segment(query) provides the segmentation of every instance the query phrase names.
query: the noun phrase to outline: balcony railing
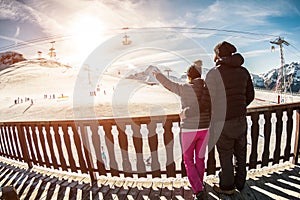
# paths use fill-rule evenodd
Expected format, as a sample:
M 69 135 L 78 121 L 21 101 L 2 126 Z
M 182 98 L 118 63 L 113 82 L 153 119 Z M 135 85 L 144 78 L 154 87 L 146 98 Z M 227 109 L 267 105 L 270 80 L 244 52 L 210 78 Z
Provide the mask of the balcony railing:
M 185 176 L 186 172 L 182 160 L 179 136 L 179 115 L 167 115 L 165 116 L 158 116 L 127 118 L 56 121 L 0 122 L 0 156 L 27 163 L 29 168 L 35 165 L 61 170 L 80 173 L 89 173 L 92 182 L 100 175 L 110 176 L 143 177 L 168 177 Z M 299 113 L 300 103 L 287 104 L 248 108 L 249 129 L 248 162 L 249 169 L 272 165 L 285 161 L 291 161 L 298 165 L 300 136 L 299 131 L 300 118 Z M 218 168 L 216 160 L 217 154 L 213 148 L 208 154 L 207 165 L 207 174 L 215 174 Z

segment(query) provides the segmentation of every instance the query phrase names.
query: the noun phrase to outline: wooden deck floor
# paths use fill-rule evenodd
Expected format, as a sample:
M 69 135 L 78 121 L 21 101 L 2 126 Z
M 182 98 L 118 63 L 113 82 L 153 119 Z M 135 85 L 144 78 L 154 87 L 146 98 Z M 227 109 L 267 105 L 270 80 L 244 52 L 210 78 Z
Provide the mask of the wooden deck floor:
M 68 174 L 47 169 L 35 167 L 29 170 L 24 164 L 15 162 L 9 163 L 6 159 L 0 158 L 0 187 L 11 185 L 16 189 L 20 199 L 41 199 L 45 200 L 86 199 L 91 199 L 95 200 L 102 199 L 108 200 L 113 199 L 117 200 L 130 199 L 176 199 L 180 200 L 185 199 L 192 199 L 192 192 L 187 180 L 179 178 L 167 179 L 144 179 L 105 177 L 99 177 L 99 180 L 94 185 L 90 185 L 89 176 L 72 174 Z M 256 199 L 260 200 L 265 199 L 300 199 L 300 167 L 286 163 L 279 166 L 252 171 L 248 172 L 246 186 L 242 192 L 237 192 L 231 196 L 219 195 L 212 190 L 213 183 L 218 182 L 217 176 L 210 176 L 205 178 L 206 190 L 208 194 L 208 199 Z

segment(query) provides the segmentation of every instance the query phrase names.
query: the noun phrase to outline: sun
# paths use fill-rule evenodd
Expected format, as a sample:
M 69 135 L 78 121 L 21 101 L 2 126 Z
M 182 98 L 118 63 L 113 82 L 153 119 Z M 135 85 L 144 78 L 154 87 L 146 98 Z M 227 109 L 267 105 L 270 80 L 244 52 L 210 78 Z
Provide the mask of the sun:
M 105 26 L 103 22 L 96 17 L 88 15 L 81 15 L 76 17 L 75 17 L 71 24 L 70 31 L 73 39 L 72 41 L 76 48 L 83 49 L 89 49 L 95 46 L 99 41 L 103 40 L 104 36 Z

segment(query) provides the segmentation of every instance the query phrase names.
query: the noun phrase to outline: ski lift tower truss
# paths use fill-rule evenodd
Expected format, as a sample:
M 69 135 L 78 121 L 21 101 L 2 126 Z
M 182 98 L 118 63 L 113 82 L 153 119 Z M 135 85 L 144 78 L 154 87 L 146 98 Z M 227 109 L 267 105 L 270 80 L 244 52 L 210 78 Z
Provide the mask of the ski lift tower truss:
M 129 40 L 129 37 L 125 31 L 125 34 L 123 38 L 125 39 L 122 41 L 123 45 L 130 45 L 132 41 Z M 130 28 L 126 27 L 124 28 L 123 29 L 123 30 L 127 30 Z
M 280 37 L 279 37 L 273 41 L 270 41 L 271 44 L 279 45 L 280 51 L 281 65 L 280 72 L 278 76 L 276 88 L 276 92 L 278 92 L 282 93 L 282 92 L 286 93 L 286 85 L 285 72 L 284 67 L 285 63 L 283 53 L 283 44 L 287 46 L 290 44 L 282 38 Z M 272 46 L 272 50 L 273 49 L 276 47 Z

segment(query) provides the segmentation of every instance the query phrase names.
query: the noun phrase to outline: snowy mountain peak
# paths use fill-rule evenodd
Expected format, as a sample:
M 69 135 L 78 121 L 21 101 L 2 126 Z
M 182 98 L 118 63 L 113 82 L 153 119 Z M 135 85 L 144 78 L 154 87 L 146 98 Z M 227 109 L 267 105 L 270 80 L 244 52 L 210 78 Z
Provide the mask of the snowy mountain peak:
M 300 64 L 296 62 L 291 62 L 293 63 L 284 65 L 284 71 L 283 73 L 285 77 L 286 87 L 286 91 L 291 92 L 299 92 L 300 90 Z M 258 76 L 258 78 L 254 78 L 253 81 L 255 86 L 258 87 L 265 87 L 266 89 L 275 90 L 277 81 L 281 73 L 281 68 L 276 68 L 278 69 L 273 69 L 265 73 Z M 264 83 L 263 86 L 255 84 L 256 82 L 260 82 L 261 84 L 261 79 L 262 78 Z
M 26 59 L 22 54 L 15 52 L 3 52 L 5 53 L 0 53 L 0 71 L 2 71 L 9 68 L 15 68 L 33 66 L 33 65 L 38 67 L 38 66 L 42 67 L 55 68 L 60 67 L 67 68 L 71 68 L 70 66 L 66 65 L 54 60 L 49 60 L 41 58 L 35 59 Z
M 20 61 L 24 61 L 26 60 L 22 54 L 15 52 L 10 51 L 8 52 L 0 53 L 0 71 L 6 68 L 15 63 L 22 62 Z

